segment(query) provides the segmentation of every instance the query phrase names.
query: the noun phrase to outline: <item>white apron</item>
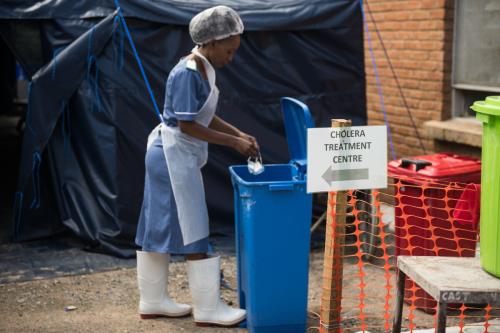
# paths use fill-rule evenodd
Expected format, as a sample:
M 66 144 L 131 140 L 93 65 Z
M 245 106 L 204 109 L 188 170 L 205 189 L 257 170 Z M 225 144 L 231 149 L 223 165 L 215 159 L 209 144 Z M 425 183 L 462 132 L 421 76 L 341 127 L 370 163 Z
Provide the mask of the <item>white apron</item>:
M 208 156 L 208 143 L 181 132 L 179 127 L 170 127 L 162 123 L 153 130 L 148 138 L 148 150 L 159 130 L 161 131 L 163 149 L 167 164 L 174 197 L 177 207 L 178 217 L 184 246 L 209 236 L 209 223 L 201 168 L 206 164 Z M 215 84 L 216 77 L 214 69 L 207 59 L 194 48 L 192 52 L 202 59 L 210 88 L 210 92 L 204 104 L 195 117 L 194 121 L 206 127 L 210 124 L 215 113 L 218 101 L 219 91 Z

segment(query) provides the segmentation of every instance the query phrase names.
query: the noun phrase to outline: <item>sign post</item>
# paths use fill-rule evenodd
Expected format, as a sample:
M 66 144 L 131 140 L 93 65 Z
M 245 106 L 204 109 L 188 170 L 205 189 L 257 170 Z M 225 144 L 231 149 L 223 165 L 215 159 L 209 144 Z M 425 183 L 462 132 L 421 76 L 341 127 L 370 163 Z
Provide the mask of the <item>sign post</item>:
M 345 241 L 347 201 L 347 190 L 360 189 L 383 188 L 387 187 L 387 139 L 385 126 L 375 126 L 351 127 L 351 120 L 332 120 L 332 128 L 314 128 L 308 130 L 308 169 L 307 192 L 328 192 L 327 221 L 325 236 L 325 245 L 320 319 L 320 333 L 340 333 L 343 268 L 343 253 Z
M 320 328 L 320 333 L 336 333 L 340 332 L 341 305 L 342 295 L 343 260 L 342 261 L 345 238 L 345 230 L 347 199 L 347 191 L 339 191 L 337 192 L 329 192 L 328 196 L 327 211 L 327 219 L 325 235 L 325 243 L 321 305 L 320 318 L 321 323 Z M 348 127 L 352 124 L 350 120 L 332 120 L 332 127 L 336 128 L 340 127 Z

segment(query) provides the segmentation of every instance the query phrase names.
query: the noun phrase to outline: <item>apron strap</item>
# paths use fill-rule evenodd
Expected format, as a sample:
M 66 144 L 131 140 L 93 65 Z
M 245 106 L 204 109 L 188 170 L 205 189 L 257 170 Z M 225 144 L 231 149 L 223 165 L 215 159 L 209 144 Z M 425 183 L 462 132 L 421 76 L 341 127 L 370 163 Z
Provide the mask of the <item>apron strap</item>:
M 192 53 L 201 58 L 205 66 L 205 68 L 210 87 L 211 87 L 212 90 L 215 85 L 216 78 L 215 71 L 213 67 L 206 57 L 201 54 L 198 50 L 198 46 L 197 45 L 194 49 L 193 47 Z

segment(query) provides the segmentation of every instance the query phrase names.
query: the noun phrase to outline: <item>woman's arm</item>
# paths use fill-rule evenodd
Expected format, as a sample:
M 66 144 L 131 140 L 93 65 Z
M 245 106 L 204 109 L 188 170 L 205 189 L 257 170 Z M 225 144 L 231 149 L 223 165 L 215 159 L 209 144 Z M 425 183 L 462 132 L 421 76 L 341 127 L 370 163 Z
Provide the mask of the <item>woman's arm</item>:
M 240 136 L 241 132 L 235 127 L 226 122 L 219 117 L 215 115 L 209 125 L 209 128 L 218 131 L 235 136 Z
M 239 137 L 251 142 L 252 143 L 256 146 L 258 152 L 259 146 L 256 139 L 252 136 L 248 134 L 241 131 L 237 128 L 228 123 L 219 117 L 218 116 L 214 116 L 212 121 L 209 125 L 209 128 L 222 132 Z
M 258 146 L 250 140 L 235 134 L 229 134 L 226 132 L 209 127 L 205 127 L 199 124 L 195 121 L 178 121 L 179 125 L 181 131 L 186 134 L 209 143 L 227 146 L 232 148 L 246 156 L 258 156 Z M 234 130 L 240 133 L 237 129 L 221 120 L 224 123 L 230 126 Z M 229 128 L 223 126 L 226 130 Z

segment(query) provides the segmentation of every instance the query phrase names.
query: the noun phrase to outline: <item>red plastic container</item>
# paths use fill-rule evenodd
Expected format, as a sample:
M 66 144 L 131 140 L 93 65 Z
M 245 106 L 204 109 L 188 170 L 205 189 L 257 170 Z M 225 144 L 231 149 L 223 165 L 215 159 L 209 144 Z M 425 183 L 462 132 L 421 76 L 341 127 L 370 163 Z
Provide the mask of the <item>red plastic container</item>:
M 476 248 L 478 215 L 466 213 L 477 207 L 477 203 L 463 201 L 472 198 L 480 197 L 470 195 L 470 188 L 465 196 L 463 191 L 469 183 L 480 184 L 481 176 L 481 161 L 477 159 L 448 153 L 429 155 L 391 161 L 388 166 L 390 177 L 400 180 L 401 184 L 397 186 L 395 216 L 396 255 L 474 257 Z M 416 285 L 415 293 L 416 299 L 414 303 L 416 307 L 428 313 L 435 313 L 436 301 Z M 412 282 L 408 281 L 406 286 L 405 297 L 408 301 L 413 295 Z M 470 216 L 470 220 L 460 220 L 456 217 Z

